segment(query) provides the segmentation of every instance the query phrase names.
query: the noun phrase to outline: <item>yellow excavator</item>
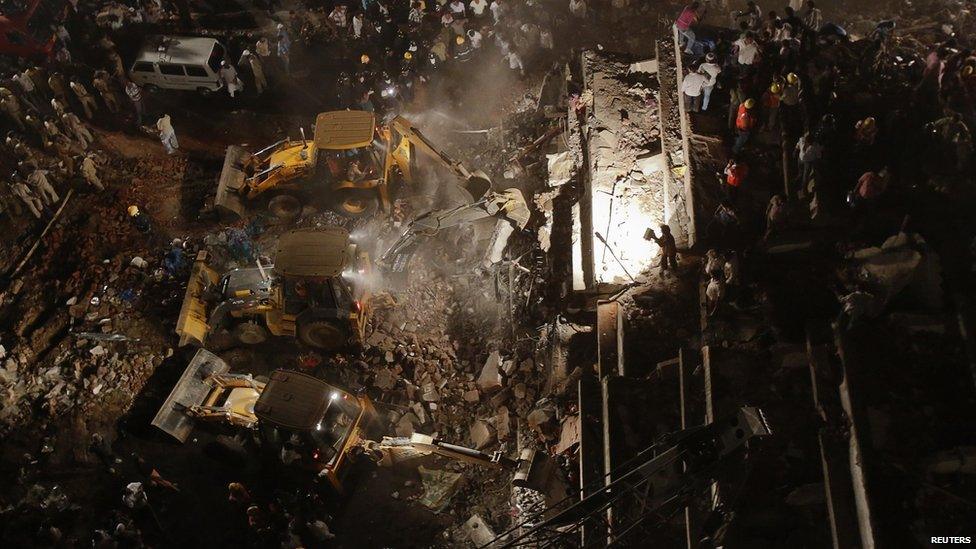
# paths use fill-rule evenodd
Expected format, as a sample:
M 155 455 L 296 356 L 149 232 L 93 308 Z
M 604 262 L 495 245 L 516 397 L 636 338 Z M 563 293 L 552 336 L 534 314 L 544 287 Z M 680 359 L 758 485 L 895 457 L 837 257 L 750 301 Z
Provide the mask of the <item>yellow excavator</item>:
M 279 238 L 273 265 L 257 263 L 255 267 L 235 269 L 221 275 L 208 265 L 209 255 L 201 250 L 194 262 L 176 327 L 181 346 L 188 345 L 224 347 L 235 342 L 250 345 L 264 342 L 269 335 L 295 337 L 308 346 L 330 351 L 361 343 L 368 315 L 369 294 L 365 282 L 372 266 L 368 254 L 351 241 L 347 230 L 337 227 L 292 230 Z
M 229 373 L 230 367 L 224 360 L 204 349 L 199 349 L 153 419 L 152 424 L 182 443 L 186 441 L 198 421 L 228 425 L 239 428 L 257 430 L 264 443 L 279 453 L 279 448 L 287 450 L 295 465 L 308 469 L 327 479 L 339 492 L 343 491 L 342 481 L 349 469 L 348 465 L 357 455 L 364 454 L 383 465 L 431 454 L 476 464 L 492 465 L 515 470 L 515 484 L 532 487 L 551 472 L 552 463 L 533 450 L 524 450 L 518 459 L 511 459 L 498 452 L 490 454 L 444 442 L 429 436 L 416 434 L 407 438 L 382 437 L 381 441 L 371 440 L 380 430 L 377 411 L 365 394 L 353 394 L 310 375 L 288 370 L 275 370 L 266 381 L 244 374 Z
M 213 207 L 225 220 L 243 217 L 247 205 L 255 203 L 259 198 L 268 197 L 268 210 L 278 218 L 289 220 L 299 216 L 304 203 L 323 201 L 323 205 L 344 216 L 354 218 L 371 216 L 378 210 L 389 212 L 390 184 L 399 178 L 411 183 L 416 175 L 414 149 L 422 150 L 461 179 L 461 185 L 478 201 L 491 184 L 484 172 L 467 170 L 463 165 L 438 149 L 406 119 L 397 116 L 387 125 L 378 124 L 373 112 L 362 111 L 334 111 L 321 113 L 316 118 L 313 138 L 310 143 L 303 134 L 300 140 L 285 139 L 252 154 L 236 144 L 227 148 Z

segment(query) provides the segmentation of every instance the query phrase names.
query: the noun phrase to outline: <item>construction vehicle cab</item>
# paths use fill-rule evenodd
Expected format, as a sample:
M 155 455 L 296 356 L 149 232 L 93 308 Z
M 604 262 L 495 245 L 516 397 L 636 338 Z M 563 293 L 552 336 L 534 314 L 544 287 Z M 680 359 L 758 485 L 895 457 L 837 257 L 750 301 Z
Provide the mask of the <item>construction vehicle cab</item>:
M 365 111 L 334 111 L 319 114 L 316 118 L 314 134 L 310 142 L 303 133 L 300 140 L 285 139 L 252 154 L 239 146 L 228 147 L 214 202 L 215 209 L 224 218 L 242 217 L 247 204 L 262 196 L 270 196 L 268 207 L 272 214 L 283 219 L 294 219 L 301 211 L 303 204 L 318 202 L 342 215 L 355 218 L 371 215 L 378 209 L 387 211 L 389 207 L 388 187 L 397 167 L 401 173 L 409 173 L 409 143 L 403 140 L 395 141 L 392 133 L 383 128 L 377 128 L 374 113 Z
M 209 255 L 205 252 L 199 253 L 192 269 L 176 329 L 180 337 L 180 345 L 222 345 L 213 338 L 220 336 L 225 343 L 231 337 L 244 344 L 258 344 L 266 340 L 268 335 L 295 337 L 308 346 L 330 351 L 361 343 L 368 313 L 366 305 L 369 295 L 363 282 L 370 273 L 369 256 L 351 242 L 347 230 L 337 227 L 305 229 L 291 231 L 281 236 L 278 242 L 274 265 L 235 269 L 219 276 L 208 264 Z
M 197 421 L 215 422 L 247 429 L 256 429 L 261 440 L 277 455 L 290 455 L 289 463 L 311 470 L 328 479 L 337 490 L 342 490 L 342 483 L 353 449 L 357 448 L 367 439 L 376 423 L 376 411 L 365 395 L 354 395 L 317 378 L 295 371 L 275 370 L 266 382 L 257 381 L 248 374 L 230 374 L 227 363 L 205 349 L 199 349 L 151 423 L 181 442 L 186 442 Z

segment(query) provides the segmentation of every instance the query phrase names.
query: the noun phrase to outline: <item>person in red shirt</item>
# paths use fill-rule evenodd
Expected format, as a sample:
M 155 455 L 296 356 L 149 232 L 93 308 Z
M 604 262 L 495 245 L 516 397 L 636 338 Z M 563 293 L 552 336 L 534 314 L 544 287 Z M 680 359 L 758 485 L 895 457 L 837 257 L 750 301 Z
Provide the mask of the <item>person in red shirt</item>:
M 695 1 L 683 8 L 674 25 L 679 35 L 679 38 L 683 38 L 686 42 L 685 47 L 685 53 L 691 54 L 694 53 L 694 47 L 696 43 L 696 37 L 694 28 L 703 15 L 699 11 L 701 7 L 700 2 Z
M 778 112 L 780 105 L 782 94 L 782 85 L 778 82 L 774 81 L 762 96 L 764 117 L 763 129 L 767 131 L 775 130 L 778 120 Z
M 735 201 L 741 186 L 745 181 L 749 172 L 749 165 L 736 156 L 733 156 L 728 162 L 724 170 L 725 180 L 725 189 L 730 201 Z
M 739 107 L 736 118 L 736 138 L 732 149 L 733 155 L 738 155 L 747 142 L 756 124 L 755 105 L 755 100 L 751 98 L 744 100 Z

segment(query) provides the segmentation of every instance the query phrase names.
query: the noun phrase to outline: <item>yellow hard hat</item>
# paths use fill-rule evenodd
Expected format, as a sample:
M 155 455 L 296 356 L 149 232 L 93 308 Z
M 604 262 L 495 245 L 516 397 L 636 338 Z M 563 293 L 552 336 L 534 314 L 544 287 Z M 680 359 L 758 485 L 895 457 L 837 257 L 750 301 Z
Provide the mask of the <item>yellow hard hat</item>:
M 138 206 L 134 205 L 132 205 L 127 208 L 127 212 L 130 217 L 134 217 L 138 215 L 139 214 L 139 210 Z
M 795 84 L 799 81 L 798 76 L 796 73 L 790 72 L 792 73 L 788 73 L 787 78 L 787 82 L 791 84 Z
M 407 51 L 403 54 L 404 59 L 409 60 L 413 59 L 411 58 L 413 57 L 411 52 Z
M 964 76 L 971 76 L 974 72 L 974 68 L 972 65 L 968 65 L 964 67 L 963 66 L 962 73 Z
M 748 98 L 744 103 L 746 109 L 750 109 L 754 108 L 755 104 L 755 100 L 751 98 Z
M 465 39 L 463 36 L 459 35 L 457 35 L 455 40 L 457 45 L 461 45 L 465 43 Z
M 769 90 L 772 94 L 777 95 L 781 93 L 782 92 L 782 88 L 780 84 L 775 82 L 770 86 Z
M 367 54 L 363 54 L 360 59 L 361 63 L 363 64 L 367 64 L 370 62 L 370 58 Z
M 876 121 L 874 117 L 868 117 L 863 120 L 865 127 L 871 127 L 875 125 Z

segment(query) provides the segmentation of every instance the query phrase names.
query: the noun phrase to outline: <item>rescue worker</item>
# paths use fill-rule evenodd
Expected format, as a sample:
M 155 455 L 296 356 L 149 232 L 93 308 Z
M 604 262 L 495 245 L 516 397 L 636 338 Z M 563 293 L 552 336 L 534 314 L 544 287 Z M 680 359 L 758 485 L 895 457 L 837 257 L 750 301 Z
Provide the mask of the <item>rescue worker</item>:
M 68 112 L 67 104 L 55 97 L 51 99 L 50 104 L 52 109 L 55 113 L 59 117 Z
M 793 134 L 794 128 L 800 128 L 801 120 L 799 110 L 799 105 L 801 97 L 801 85 L 799 77 L 796 73 L 791 72 L 787 74 L 785 82 L 782 85 L 782 92 L 780 95 L 780 99 L 784 128 L 788 134 Z
M 58 127 L 55 119 L 49 117 L 43 122 L 45 145 L 48 149 L 58 137 L 63 135 L 59 127 Z
M 699 67 L 697 70 L 690 72 L 684 76 L 681 86 L 681 90 L 685 103 L 685 110 L 688 112 L 700 112 L 702 103 L 702 96 L 704 88 L 709 80 L 709 78 L 703 68 Z
M 763 239 L 768 239 L 768 237 L 785 226 L 787 215 L 787 206 L 785 198 L 781 195 L 777 194 L 770 199 L 766 212 L 766 230 Z
M 37 91 L 34 83 L 26 71 L 19 73 L 14 73 L 11 78 L 20 86 L 24 94 L 24 99 L 34 110 L 38 110 L 37 107 L 42 101 Z
M 268 39 L 262 36 L 255 44 L 255 52 L 261 57 L 262 61 L 266 60 L 270 57 L 271 53 L 270 48 L 270 43 Z
M 87 119 L 91 120 L 95 111 L 98 109 L 97 104 L 94 98 L 90 94 L 85 86 L 73 78 L 69 85 L 70 88 L 75 94 L 82 106 Z
M 131 102 L 136 113 L 136 122 L 137 126 L 142 126 L 143 122 L 143 117 L 145 113 L 145 107 L 142 89 L 133 81 L 130 80 L 126 82 L 125 89 L 126 94 Z
M 722 274 L 715 273 L 711 275 L 710 280 L 706 288 L 706 301 L 707 315 L 712 316 L 716 313 L 720 304 L 723 300 L 726 292 L 726 285 Z
M 179 144 L 174 129 L 172 125 L 170 116 L 165 114 L 157 120 L 156 127 L 160 134 L 160 140 L 168 154 L 172 155 L 178 150 Z
M 28 115 L 24 117 L 25 124 L 30 131 L 37 135 L 43 148 L 48 148 L 51 144 L 51 143 L 47 135 L 47 130 L 44 125 L 44 122 L 33 115 Z
M 48 79 L 48 85 L 51 90 L 54 99 L 56 99 L 64 105 L 69 105 L 69 92 L 68 85 L 62 75 L 58 72 L 53 72 Z
M 104 187 L 98 175 L 96 166 L 92 154 L 86 154 L 81 163 L 81 172 L 86 182 L 99 191 L 104 191 Z
M 92 82 L 93 86 L 98 92 L 110 113 L 117 114 L 120 110 L 118 99 L 111 87 L 108 74 L 103 71 L 98 71 Z
M 748 176 L 749 172 L 749 168 L 748 164 L 735 155 L 728 162 L 724 170 L 725 182 L 725 192 L 729 200 L 733 202 L 737 199 L 740 188 Z
M 239 77 L 235 68 L 225 61 L 222 61 L 220 70 L 218 72 L 218 76 L 223 85 L 227 90 L 230 97 L 234 98 L 238 90 L 243 89 L 243 84 Z
M 699 67 L 708 75 L 708 79 L 705 84 L 702 91 L 703 98 L 701 111 L 707 111 L 709 104 L 711 94 L 717 83 L 717 79 L 722 70 L 720 65 L 716 63 L 716 56 L 714 52 L 709 52 L 705 57 L 705 62 Z
M 268 83 L 262 63 L 258 56 L 252 54 L 246 50 L 246 60 L 250 67 L 254 80 L 256 94 L 261 95 L 268 87 Z
M 65 136 L 61 135 L 54 143 L 54 147 L 55 153 L 59 159 L 62 175 L 65 180 L 71 179 L 75 176 L 77 169 L 75 161 L 75 152 L 72 148 L 70 143 Z
M 661 235 L 657 236 L 652 228 L 648 228 L 647 237 L 652 240 L 659 246 L 660 252 L 660 268 L 662 276 L 667 270 L 677 271 L 678 267 L 677 258 L 677 249 L 676 242 L 671 232 L 669 225 L 665 224 L 660 224 Z
M 782 87 L 781 83 L 774 81 L 763 95 L 763 113 L 764 117 L 763 124 L 763 129 L 767 131 L 771 131 L 775 130 L 778 120 L 778 115 L 782 94 Z
M 754 110 L 755 106 L 755 100 L 751 98 L 747 98 L 739 107 L 736 118 L 736 136 L 732 151 L 734 155 L 737 155 L 747 143 L 756 124 L 756 118 Z
M 26 131 L 23 112 L 17 99 L 10 91 L 5 88 L 0 88 L 7 93 L 0 93 L 0 107 L 12 122 L 22 131 Z
M 291 39 L 283 24 L 279 23 L 277 26 L 277 54 L 283 65 L 285 74 L 290 74 L 290 57 Z
M 810 180 L 814 178 L 817 168 L 822 157 L 823 149 L 819 142 L 813 136 L 808 130 L 797 142 L 796 148 L 799 167 L 798 176 L 802 195 Z
M 148 234 L 152 232 L 152 226 L 150 220 L 147 215 L 142 212 L 139 207 L 135 205 L 132 205 L 127 208 L 127 213 L 134 226 L 143 234 Z
M 86 150 L 94 140 L 93 136 L 89 130 L 76 114 L 69 112 L 62 115 L 61 119 L 67 131 L 71 133 L 80 144 L 82 149 Z
M 44 204 L 50 206 L 56 203 L 61 199 L 47 177 L 48 171 L 43 169 L 35 169 L 28 177 L 27 181 L 35 195 L 40 197 Z
M 35 218 L 40 219 L 42 211 L 44 207 L 43 202 L 35 195 L 18 174 L 14 173 L 12 177 L 11 190 L 13 194 L 19 198 L 26 205 L 28 209 Z

